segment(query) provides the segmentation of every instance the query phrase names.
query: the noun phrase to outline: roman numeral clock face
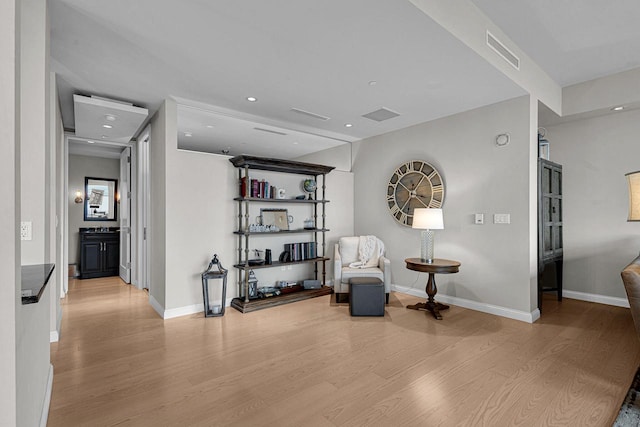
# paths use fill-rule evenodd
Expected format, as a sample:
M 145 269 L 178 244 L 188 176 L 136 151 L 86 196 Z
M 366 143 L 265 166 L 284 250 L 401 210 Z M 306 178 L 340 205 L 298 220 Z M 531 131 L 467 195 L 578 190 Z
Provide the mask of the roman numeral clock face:
M 389 181 L 387 192 L 387 203 L 391 214 L 401 225 L 412 226 L 414 208 L 441 208 L 444 197 L 444 186 L 440 175 L 436 169 L 428 163 L 418 160 L 412 160 L 401 165 L 395 170 Z

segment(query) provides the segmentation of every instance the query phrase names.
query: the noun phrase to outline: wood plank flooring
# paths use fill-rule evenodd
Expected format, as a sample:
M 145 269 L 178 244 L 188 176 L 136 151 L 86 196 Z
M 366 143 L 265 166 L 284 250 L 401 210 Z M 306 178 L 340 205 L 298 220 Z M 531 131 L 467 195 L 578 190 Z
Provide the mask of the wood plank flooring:
M 542 319 L 532 325 L 452 306 L 439 322 L 428 313 L 405 309 L 420 299 L 393 292 L 384 318 L 350 318 L 347 304 L 334 304 L 331 295 L 246 314 L 228 308 L 224 317 L 205 318 L 200 314 L 162 321 L 148 304 L 148 294 L 113 278 L 71 281 L 69 294 L 63 302 L 64 311 L 60 341 L 51 345 L 54 380 L 48 426 L 478 426 L 611 426 L 640 362 L 640 347 L 628 309 L 565 299 L 561 304 L 548 295 Z

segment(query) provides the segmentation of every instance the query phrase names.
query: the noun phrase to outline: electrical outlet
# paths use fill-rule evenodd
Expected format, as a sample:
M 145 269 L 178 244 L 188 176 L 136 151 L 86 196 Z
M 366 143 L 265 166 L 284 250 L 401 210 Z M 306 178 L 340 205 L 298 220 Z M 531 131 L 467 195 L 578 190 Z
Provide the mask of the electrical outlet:
M 21 222 L 20 230 L 20 234 L 21 240 L 27 241 L 31 241 L 32 239 L 32 222 L 30 221 L 25 221 Z
M 494 224 L 510 224 L 510 214 L 494 214 Z

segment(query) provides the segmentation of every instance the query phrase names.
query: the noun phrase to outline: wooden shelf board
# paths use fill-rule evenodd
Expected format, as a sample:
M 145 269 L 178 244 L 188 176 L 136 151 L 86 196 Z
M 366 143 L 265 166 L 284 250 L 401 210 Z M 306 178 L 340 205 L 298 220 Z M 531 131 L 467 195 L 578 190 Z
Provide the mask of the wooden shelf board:
M 314 199 L 290 199 L 292 198 L 284 199 L 261 198 L 251 197 L 239 197 L 234 197 L 234 201 L 249 202 L 256 202 L 279 203 L 300 203 L 304 204 L 323 203 L 328 203 L 331 201 L 322 199 L 318 200 Z
M 321 262 L 330 260 L 326 257 L 319 257 L 315 258 L 306 260 L 286 262 L 273 261 L 272 264 L 268 264 L 250 265 L 248 267 L 243 264 L 236 264 L 232 267 L 240 269 L 252 269 L 271 268 L 283 266 L 288 265 Z
M 255 299 L 245 302 L 243 298 L 236 298 L 232 299 L 231 306 L 241 312 L 246 313 L 277 306 L 327 295 L 331 294 L 333 291 L 331 287 L 324 286 L 319 289 L 310 289 L 262 299 Z
M 228 160 L 237 168 L 249 167 L 251 169 L 263 170 L 288 173 L 306 175 L 319 175 L 328 173 L 336 167 L 287 160 L 241 155 Z
M 285 230 L 265 232 L 252 232 L 234 231 L 233 234 L 240 235 L 252 235 L 250 236 L 265 235 L 288 234 L 305 233 L 322 232 L 331 231 L 328 229 L 296 229 L 294 230 Z

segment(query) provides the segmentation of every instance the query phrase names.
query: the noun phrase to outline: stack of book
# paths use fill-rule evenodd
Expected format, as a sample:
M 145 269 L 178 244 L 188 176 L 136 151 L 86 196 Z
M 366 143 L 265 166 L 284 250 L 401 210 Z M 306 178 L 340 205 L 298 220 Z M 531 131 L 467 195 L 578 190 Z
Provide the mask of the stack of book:
M 317 242 L 305 242 L 303 243 L 290 243 L 284 245 L 284 251 L 290 254 L 289 260 L 293 262 L 298 261 L 302 261 L 317 258 Z
M 251 198 L 276 199 L 276 187 L 269 184 L 269 182 L 264 180 L 253 179 L 246 177 L 242 177 L 240 180 L 240 196 L 246 198 Z

